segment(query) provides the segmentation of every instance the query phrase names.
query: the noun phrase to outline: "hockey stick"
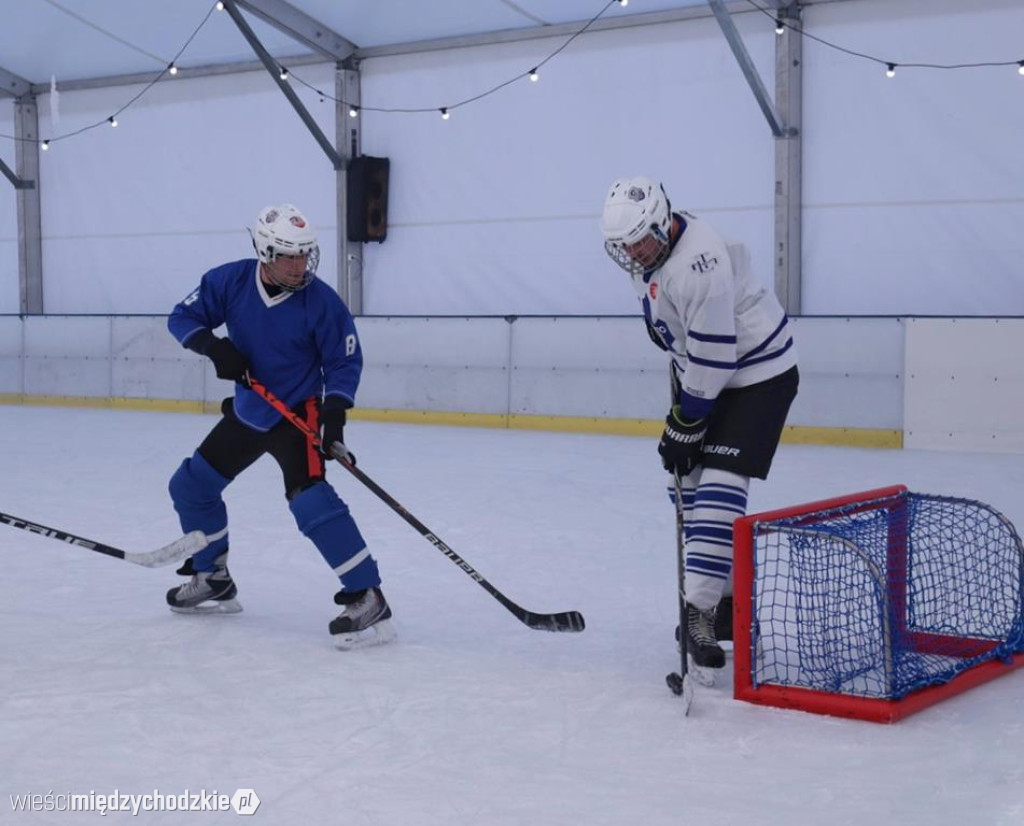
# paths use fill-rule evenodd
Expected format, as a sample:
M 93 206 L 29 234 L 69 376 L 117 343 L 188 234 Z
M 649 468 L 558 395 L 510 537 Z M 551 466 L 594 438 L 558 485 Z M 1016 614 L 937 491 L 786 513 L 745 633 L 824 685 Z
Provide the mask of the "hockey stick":
M 682 697 L 684 705 L 684 716 L 688 715 L 694 694 L 692 680 L 688 672 L 688 622 L 685 597 L 685 541 L 684 530 L 685 526 L 683 492 L 683 485 L 678 471 L 673 471 L 676 517 L 677 592 L 678 590 L 680 670 L 669 674 L 665 678 L 667 684 L 674 694 Z M 669 362 L 671 394 L 670 404 L 675 405 L 680 386 L 673 361 Z
M 349 460 L 345 452 L 331 445 L 328 453 L 365 486 L 499 602 L 521 622 L 532 629 L 556 632 L 582 632 L 586 626 L 583 615 L 576 611 L 553 613 L 538 613 L 526 610 L 508 598 L 381 487 Z M 251 389 L 310 439 L 315 447 L 322 449 L 322 443 L 319 434 L 275 396 L 261 383 L 249 376 Z
M 683 489 L 679 472 L 673 472 L 675 491 L 677 547 L 677 580 L 678 584 L 680 669 L 678 673 L 673 672 L 666 676 L 666 682 L 673 693 L 683 698 L 684 706 L 684 716 L 689 714 L 694 692 L 691 678 L 688 672 L 688 622 L 685 597 L 685 565 L 684 532 L 685 523 L 684 514 Z
M 205 548 L 207 544 L 206 535 L 201 531 L 193 531 L 165 546 L 146 552 L 135 552 L 125 551 L 105 544 L 68 533 L 64 531 L 28 521 L 10 514 L 0 513 L 0 521 L 7 525 L 74 545 L 150 568 L 165 566 Z

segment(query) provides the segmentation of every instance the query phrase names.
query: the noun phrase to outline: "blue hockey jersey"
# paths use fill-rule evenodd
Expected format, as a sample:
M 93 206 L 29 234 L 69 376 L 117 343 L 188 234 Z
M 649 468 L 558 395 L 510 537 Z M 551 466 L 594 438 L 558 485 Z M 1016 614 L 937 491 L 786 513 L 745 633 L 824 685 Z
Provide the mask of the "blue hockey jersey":
M 252 374 L 290 407 L 312 397 L 338 395 L 350 406 L 354 403 L 362 369 L 362 353 L 352 314 L 334 290 L 316 277 L 305 289 L 271 296 L 259 277 L 259 262 L 251 258 L 218 266 L 204 275 L 198 288 L 175 306 L 168 319 L 168 329 L 183 346 L 201 329 L 212 330 L 226 323 L 230 340 L 249 360 Z M 233 410 L 240 421 L 256 430 L 267 431 L 280 420 L 280 415 L 252 390 L 236 384 Z

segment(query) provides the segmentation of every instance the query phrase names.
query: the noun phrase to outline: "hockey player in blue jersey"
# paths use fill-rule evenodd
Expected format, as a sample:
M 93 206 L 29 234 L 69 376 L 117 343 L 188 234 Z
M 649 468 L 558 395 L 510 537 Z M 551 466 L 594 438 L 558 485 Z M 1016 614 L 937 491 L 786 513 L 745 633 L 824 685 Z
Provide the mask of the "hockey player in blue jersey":
M 315 276 L 319 255 L 315 232 L 298 208 L 287 204 L 262 209 L 252 234 L 257 257 L 224 264 L 205 273 L 198 288 L 175 306 L 168 320 L 169 330 L 183 346 L 211 359 L 219 378 L 235 381 L 235 396 L 224 400 L 221 418 L 191 457 L 182 462 L 170 481 L 169 490 L 184 531 L 203 530 L 210 544 L 190 559 L 177 572 L 191 579 L 166 593 L 172 611 L 189 613 L 240 612 L 236 586 L 228 570 L 228 520 L 222 492 L 238 475 L 265 453 L 271 454 L 282 470 L 285 498 L 301 532 L 311 540 L 342 583 L 334 601 L 345 608 L 328 626 L 337 647 L 347 650 L 392 640 L 391 612 L 381 590 L 378 568 L 348 509 L 325 478 L 325 459 L 306 436 L 248 388 L 249 374 L 258 379 L 321 434 L 323 444 L 344 446 L 346 411 L 353 406 L 362 368 L 362 353 L 353 318 L 338 294 Z M 220 339 L 213 331 L 226 323 L 228 336 Z
M 725 597 L 732 569 L 732 532 L 734 519 L 746 513 L 750 477 L 766 479 L 798 384 L 797 358 L 787 318 L 775 295 L 753 279 L 745 246 L 725 243 L 702 219 L 683 211 L 672 211 L 664 187 L 646 177 L 616 179 L 605 198 L 601 224 L 607 254 L 632 277 L 652 342 L 669 353 L 674 398 L 658 448 L 664 468 L 681 476 L 685 524 L 687 651 L 697 666 L 720 669 L 726 661 L 715 626 L 731 628 L 731 597 Z

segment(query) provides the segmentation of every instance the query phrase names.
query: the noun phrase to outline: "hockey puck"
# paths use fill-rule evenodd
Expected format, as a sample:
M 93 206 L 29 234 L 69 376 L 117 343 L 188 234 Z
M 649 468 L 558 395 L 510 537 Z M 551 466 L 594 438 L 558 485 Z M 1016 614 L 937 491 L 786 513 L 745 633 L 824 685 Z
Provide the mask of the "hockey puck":
M 668 686 L 673 693 L 678 696 L 683 694 L 683 678 L 678 673 L 674 673 L 667 674 L 665 679 Z

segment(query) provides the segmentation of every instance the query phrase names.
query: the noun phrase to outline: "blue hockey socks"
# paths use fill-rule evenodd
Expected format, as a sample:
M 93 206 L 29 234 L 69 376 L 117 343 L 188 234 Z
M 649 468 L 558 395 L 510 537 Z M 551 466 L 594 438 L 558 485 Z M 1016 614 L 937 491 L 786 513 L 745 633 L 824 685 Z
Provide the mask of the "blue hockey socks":
M 169 491 L 184 533 L 199 529 L 205 533 L 210 544 L 191 558 L 195 572 L 215 570 L 214 560 L 228 549 L 228 533 L 227 512 L 221 494 L 231 480 L 219 475 L 197 451 L 192 457 L 183 461 L 169 482 Z
M 302 533 L 311 540 L 340 579 L 343 588 L 347 591 L 358 591 L 379 586 L 381 582 L 376 562 L 371 555 L 346 505 L 327 482 L 319 482 L 296 495 L 290 502 L 289 506 Z

